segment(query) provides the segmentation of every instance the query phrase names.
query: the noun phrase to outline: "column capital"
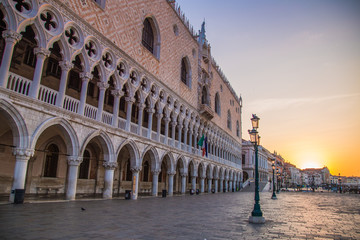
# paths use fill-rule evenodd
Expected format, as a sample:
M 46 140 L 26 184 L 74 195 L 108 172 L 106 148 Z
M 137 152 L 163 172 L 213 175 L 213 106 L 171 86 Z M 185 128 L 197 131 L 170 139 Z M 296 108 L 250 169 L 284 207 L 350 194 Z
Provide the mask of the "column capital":
M 162 171 L 160 170 L 153 170 L 150 172 L 154 175 L 160 175 L 158 174 Z
M 132 97 L 127 96 L 126 98 L 125 96 L 125 101 L 128 102 L 134 103 L 134 98 Z
M 163 116 L 163 114 L 161 113 L 156 113 L 156 117 L 161 119 Z M 165 120 L 165 119 L 164 118 L 164 120 Z
M 150 114 L 156 113 L 154 112 L 156 111 L 152 108 L 148 108 L 146 111 Z
M 93 75 L 91 73 L 87 72 L 82 72 L 80 73 L 80 77 L 84 83 L 84 81 L 88 81 L 93 78 Z
M 51 53 L 51 51 L 45 48 L 41 48 L 39 47 L 34 49 L 34 54 L 38 57 L 49 57 Z
M 29 158 L 33 156 L 35 151 L 33 150 L 35 149 L 19 148 L 15 148 L 13 151 L 13 155 L 16 156 L 20 156 Z
M 108 88 L 109 86 L 110 85 L 106 82 L 98 82 L 97 85 L 98 86 L 100 90 L 104 90 Z
M 60 61 L 59 64 L 59 65 L 63 71 L 67 71 L 66 72 L 70 71 L 73 67 L 74 66 L 73 63 L 65 60 L 64 61 Z
M 141 110 L 142 111 L 145 107 L 146 105 L 144 103 L 140 102 L 138 102 L 138 106 L 139 110 Z
M 176 174 L 176 171 L 172 171 L 171 170 L 167 171 L 168 176 L 169 175 L 173 175 L 172 176 Z
M 121 89 L 113 89 L 115 90 L 111 90 L 111 94 L 115 97 L 121 97 L 125 94 L 124 93 Z
M 3 30 L 2 36 L 5 40 L 7 42 L 16 43 L 22 39 L 22 35 L 14 31 L 10 30 L 5 30 L 4 32 Z
M 140 172 L 142 168 L 143 167 L 137 166 L 132 167 L 130 168 L 131 172 L 135 173 L 133 172 L 137 173 L 135 172 Z
M 83 158 L 82 157 L 74 156 L 68 156 L 67 159 L 68 165 L 73 166 L 79 166 L 83 160 Z
M 118 166 L 117 162 L 112 162 L 104 161 L 103 165 L 106 170 L 113 170 Z
M 167 117 L 165 117 L 164 120 L 166 123 L 170 122 L 171 118 Z
M 183 172 L 185 173 L 180 173 L 180 176 L 183 177 L 187 177 L 188 175 L 188 173 L 187 173 Z

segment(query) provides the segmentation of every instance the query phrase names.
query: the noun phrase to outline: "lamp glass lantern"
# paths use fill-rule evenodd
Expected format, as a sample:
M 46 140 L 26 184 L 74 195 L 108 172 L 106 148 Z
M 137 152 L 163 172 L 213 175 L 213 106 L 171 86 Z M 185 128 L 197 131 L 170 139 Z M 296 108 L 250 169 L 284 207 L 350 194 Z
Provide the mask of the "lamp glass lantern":
M 253 114 L 251 120 L 252 125 L 253 129 L 254 129 L 256 130 L 259 126 L 259 122 L 260 118 L 255 115 L 257 114 Z
M 253 130 L 249 130 L 250 140 L 253 144 L 258 144 L 259 136 L 257 131 L 255 130 L 257 129 L 251 129 Z

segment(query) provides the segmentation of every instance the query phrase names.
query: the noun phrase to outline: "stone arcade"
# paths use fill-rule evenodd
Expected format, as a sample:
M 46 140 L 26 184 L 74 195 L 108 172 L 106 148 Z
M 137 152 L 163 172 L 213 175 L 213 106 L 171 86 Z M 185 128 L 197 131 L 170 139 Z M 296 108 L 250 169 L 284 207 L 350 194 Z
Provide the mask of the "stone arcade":
M 204 23 L 197 34 L 174 1 L 158 0 L 140 0 L 132 1 L 103 0 L 99 1 L 83 0 L 5 0 L 0 2 L 0 54 L 1 58 L 0 75 L 0 194 L 10 196 L 10 201 L 14 201 L 14 189 L 25 189 L 25 195 L 62 195 L 73 201 L 78 195 L 99 196 L 110 198 L 122 194 L 127 190 L 132 190 L 132 199 L 137 199 L 139 193 L 155 196 L 165 188 L 169 195 L 187 193 L 192 189 L 198 189 L 202 192 L 217 192 L 234 191 L 240 187 L 242 177 L 241 158 L 241 99 L 237 96 L 219 67 L 211 56 L 211 48 L 206 39 Z M 208 156 L 203 156 L 197 142 L 203 135 L 207 138 Z

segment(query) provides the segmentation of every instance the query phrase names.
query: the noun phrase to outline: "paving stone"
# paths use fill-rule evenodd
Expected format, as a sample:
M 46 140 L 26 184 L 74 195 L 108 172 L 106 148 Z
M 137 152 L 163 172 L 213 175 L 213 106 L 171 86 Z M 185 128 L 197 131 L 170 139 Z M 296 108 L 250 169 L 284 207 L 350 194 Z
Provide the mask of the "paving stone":
M 197 240 L 235 239 L 360 239 L 360 195 L 343 195 L 332 193 L 313 193 L 283 192 L 278 195 L 278 200 L 272 200 L 269 192 L 261 192 L 261 206 L 266 222 L 262 224 L 252 224 L 247 221 L 254 205 L 254 194 L 249 192 L 238 192 L 234 193 L 204 194 L 197 196 L 174 197 L 162 198 L 144 198 L 133 201 L 118 199 L 98 201 L 86 201 L 58 202 L 14 204 L 0 205 L 0 231 L 1 239 L 127 239 L 177 239 L 183 240 L 193 239 Z M 81 212 L 81 206 L 87 210 Z

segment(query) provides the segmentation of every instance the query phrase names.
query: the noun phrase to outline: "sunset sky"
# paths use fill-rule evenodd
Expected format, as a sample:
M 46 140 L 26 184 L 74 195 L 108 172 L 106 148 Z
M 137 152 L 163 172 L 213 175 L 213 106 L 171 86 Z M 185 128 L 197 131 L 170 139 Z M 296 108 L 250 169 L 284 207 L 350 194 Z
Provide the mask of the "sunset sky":
M 242 123 L 243 139 L 249 139 L 247 130 L 251 128 L 250 118 L 252 113 L 256 113 L 260 119 L 259 132 L 263 146 L 272 152 L 276 151 L 299 168 L 328 166 L 332 175 L 360 176 L 360 0 L 301 0 L 296 1 L 280 0 L 269 1 L 265 0 L 177 0 L 192 25 L 198 30 L 205 18 L 207 38 L 212 48 L 212 55 L 223 70 L 237 94 L 243 97 Z

